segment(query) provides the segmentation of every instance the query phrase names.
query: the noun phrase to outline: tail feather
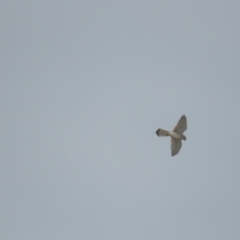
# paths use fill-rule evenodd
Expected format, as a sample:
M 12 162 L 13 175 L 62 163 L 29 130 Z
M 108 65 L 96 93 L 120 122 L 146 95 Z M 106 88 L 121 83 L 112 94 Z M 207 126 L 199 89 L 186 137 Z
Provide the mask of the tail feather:
M 162 129 L 158 129 L 156 132 L 157 136 L 161 137 L 162 136 L 169 136 L 169 131 L 164 130 Z

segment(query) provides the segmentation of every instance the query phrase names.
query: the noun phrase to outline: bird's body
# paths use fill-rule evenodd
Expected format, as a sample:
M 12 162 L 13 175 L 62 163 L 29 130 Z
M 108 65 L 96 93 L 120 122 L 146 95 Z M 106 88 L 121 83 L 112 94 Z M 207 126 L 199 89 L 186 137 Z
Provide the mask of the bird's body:
M 187 122 L 186 117 L 187 116 L 183 115 L 182 116 L 172 131 L 162 130 L 164 129 L 158 129 L 156 132 L 156 133 L 159 137 L 164 136 L 170 136 L 171 138 L 171 148 L 172 156 L 176 155 L 180 150 L 182 146 L 182 144 L 181 140 L 186 140 L 186 136 L 182 133 L 187 129 Z
M 170 136 L 176 139 L 184 139 L 184 135 L 176 132 L 169 131 L 169 136 Z

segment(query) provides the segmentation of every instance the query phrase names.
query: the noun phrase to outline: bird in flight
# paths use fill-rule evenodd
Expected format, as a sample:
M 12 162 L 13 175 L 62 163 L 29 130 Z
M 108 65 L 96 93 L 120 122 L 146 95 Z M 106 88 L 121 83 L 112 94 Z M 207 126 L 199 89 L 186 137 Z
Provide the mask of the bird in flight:
M 171 138 L 171 155 L 174 156 L 179 153 L 180 150 L 182 146 L 182 140 L 186 140 L 186 136 L 182 134 L 187 128 L 187 120 L 185 115 L 182 115 L 180 119 L 177 124 L 172 131 L 170 131 L 164 130 L 159 128 L 156 132 L 157 136 L 161 137 L 164 136 L 170 136 Z

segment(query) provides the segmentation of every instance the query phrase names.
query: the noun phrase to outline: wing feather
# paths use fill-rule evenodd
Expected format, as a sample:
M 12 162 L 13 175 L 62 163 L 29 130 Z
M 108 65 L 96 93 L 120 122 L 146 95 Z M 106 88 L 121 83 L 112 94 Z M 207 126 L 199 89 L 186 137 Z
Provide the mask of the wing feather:
M 187 129 L 187 120 L 185 115 L 182 115 L 176 126 L 174 127 L 173 132 L 182 133 Z
M 174 156 L 179 153 L 180 150 L 182 146 L 182 143 L 180 139 L 176 139 L 172 137 L 171 138 L 171 150 L 172 156 Z

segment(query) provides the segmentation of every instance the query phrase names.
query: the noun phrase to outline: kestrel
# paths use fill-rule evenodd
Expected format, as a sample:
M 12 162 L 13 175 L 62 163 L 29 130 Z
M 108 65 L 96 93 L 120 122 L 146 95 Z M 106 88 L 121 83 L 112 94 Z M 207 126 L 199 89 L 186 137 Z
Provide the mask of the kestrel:
M 158 129 L 156 132 L 157 136 L 161 137 L 162 136 L 170 136 L 171 138 L 171 155 L 173 156 L 177 154 L 180 150 L 182 146 L 182 144 L 181 140 L 186 140 L 186 136 L 182 134 L 187 128 L 187 120 L 185 115 L 182 115 L 182 116 L 172 131 L 167 131 L 162 129 Z

